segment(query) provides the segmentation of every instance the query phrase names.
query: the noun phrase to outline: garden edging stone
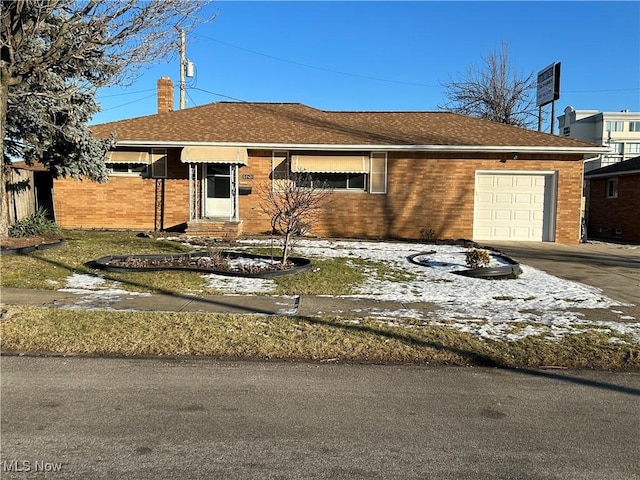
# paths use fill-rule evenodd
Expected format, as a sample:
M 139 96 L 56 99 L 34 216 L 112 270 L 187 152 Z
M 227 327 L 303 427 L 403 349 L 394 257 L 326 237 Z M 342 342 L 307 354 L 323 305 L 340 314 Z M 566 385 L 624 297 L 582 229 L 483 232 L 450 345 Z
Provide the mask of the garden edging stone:
M 91 267 L 114 273 L 125 273 L 159 271 L 171 270 L 190 271 L 228 276 L 234 276 L 265 279 L 302 272 L 311 268 L 311 261 L 305 258 L 297 257 L 288 257 L 293 266 L 288 268 L 258 272 L 246 272 L 214 269 L 193 265 L 178 265 L 172 266 L 166 265 L 129 267 L 110 264 L 115 261 L 125 261 L 130 259 L 153 260 L 163 260 L 169 258 L 197 258 L 209 256 L 209 252 L 190 252 L 192 253 L 144 255 L 111 255 L 102 257 L 89 263 Z M 225 257 L 231 259 L 243 258 L 282 261 L 282 257 L 223 251 L 219 253 Z
M 7 255 L 24 254 L 31 253 L 37 250 L 44 250 L 56 247 L 60 247 L 66 245 L 66 239 L 62 239 L 55 242 L 50 242 L 26 247 L 12 248 L 0 248 L 0 255 Z

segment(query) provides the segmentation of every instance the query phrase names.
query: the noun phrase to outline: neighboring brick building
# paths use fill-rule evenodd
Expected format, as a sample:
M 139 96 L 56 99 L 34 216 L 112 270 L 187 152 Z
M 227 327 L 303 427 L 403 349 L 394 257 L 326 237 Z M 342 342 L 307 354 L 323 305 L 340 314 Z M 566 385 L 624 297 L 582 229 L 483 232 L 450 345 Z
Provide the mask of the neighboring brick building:
M 176 111 L 171 110 L 172 83 L 165 78 L 159 81 L 159 114 L 94 126 L 94 134 L 103 138 L 115 131 L 118 147 L 107 155 L 107 164 L 111 170 L 110 181 L 105 184 L 58 179 L 54 185 L 56 221 L 65 228 L 165 229 L 185 227 L 188 234 L 225 232 L 264 233 L 270 229 L 268 218 L 260 211 L 260 188 L 277 186 L 293 172 L 306 171 L 314 181 L 326 182 L 334 189 L 329 202 L 310 233 L 319 236 L 419 238 L 426 232 L 437 238 L 465 238 L 479 240 L 530 240 L 578 243 L 580 234 L 583 161 L 606 151 L 606 147 L 446 112 L 327 112 L 300 104 L 222 102 Z
M 600 238 L 615 239 L 632 242 L 640 242 L 640 156 L 628 160 L 591 171 L 585 175 L 587 182 L 587 204 L 588 236 L 594 238 Z

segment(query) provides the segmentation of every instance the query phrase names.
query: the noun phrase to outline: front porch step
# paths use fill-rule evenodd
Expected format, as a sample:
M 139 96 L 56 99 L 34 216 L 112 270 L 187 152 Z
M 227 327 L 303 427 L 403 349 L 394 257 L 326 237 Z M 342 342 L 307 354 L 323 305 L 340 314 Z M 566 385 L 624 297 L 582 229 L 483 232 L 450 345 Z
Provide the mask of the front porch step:
M 242 221 L 231 221 L 223 219 L 200 219 L 187 222 L 187 228 L 185 232 L 187 236 L 200 237 L 210 237 L 219 238 L 238 237 L 242 232 Z

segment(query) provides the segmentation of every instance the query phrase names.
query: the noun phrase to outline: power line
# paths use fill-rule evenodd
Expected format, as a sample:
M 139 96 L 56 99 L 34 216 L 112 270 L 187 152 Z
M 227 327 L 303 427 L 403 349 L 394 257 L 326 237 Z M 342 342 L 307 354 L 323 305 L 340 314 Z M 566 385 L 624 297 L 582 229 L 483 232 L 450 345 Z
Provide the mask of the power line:
M 250 103 L 249 101 L 240 99 L 226 95 L 219 93 L 210 91 L 205 89 L 193 87 L 189 89 L 199 91 L 217 96 L 235 101 L 246 103 Z
M 187 96 L 189 100 L 190 100 L 193 105 L 194 106 L 198 106 L 194 100 L 192 98 L 189 93 L 188 88 L 186 89 L 188 90 L 185 90 Z
M 636 87 L 632 88 L 614 89 L 590 90 L 583 90 L 565 91 L 560 93 L 592 93 L 613 92 L 625 92 L 640 91 L 640 88 Z
M 433 88 L 441 88 L 441 85 L 433 85 L 395 80 L 387 79 L 376 77 L 345 72 L 341 71 L 307 64 L 290 60 L 256 51 L 228 43 L 199 34 L 194 34 L 194 35 L 202 38 L 211 41 L 230 47 L 268 58 L 287 63 L 308 68 L 327 72 L 347 76 L 364 79 L 390 83 Z
M 123 96 L 130 95 L 155 91 L 155 89 L 147 89 L 145 90 L 140 90 L 132 92 L 127 92 L 115 94 L 105 95 L 98 95 L 99 98 L 107 98 Z
M 282 62 L 304 67 L 336 74 L 358 78 L 383 82 L 432 88 L 441 88 L 443 85 L 435 85 L 387 79 L 365 75 L 355 74 L 303 63 L 268 54 L 243 47 L 202 35 L 194 33 L 195 36 L 233 48 Z M 596 93 L 619 92 L 629 92 L 640 91 L 640 88 L 635 87 L 633 88 L 614 89 L 567 91 L 561 92 L 566 94 L 583 93 Z
M 112 110 L 126 106 L 135 103 L 151 98 L 157 96 L 154 94 L 152 94 L 129 102 L 111 107 L 106 109 L 103 109 L 102 112 L 104 112 Z

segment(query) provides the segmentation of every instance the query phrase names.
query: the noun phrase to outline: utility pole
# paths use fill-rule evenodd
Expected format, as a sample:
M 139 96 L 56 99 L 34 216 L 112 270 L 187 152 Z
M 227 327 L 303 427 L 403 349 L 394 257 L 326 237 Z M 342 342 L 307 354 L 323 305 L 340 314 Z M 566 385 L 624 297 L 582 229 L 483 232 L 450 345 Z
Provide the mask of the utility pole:
M 179 88 L 180 92 L 180 109 L 184 109 L 186 105 L 186 101 L 185 97 L 186 91 L 185 77 L 186 67 L 187 59 L 186 61 L 185 33 L 184 29 L 178 29 L 180 34 L 180 84 Z

